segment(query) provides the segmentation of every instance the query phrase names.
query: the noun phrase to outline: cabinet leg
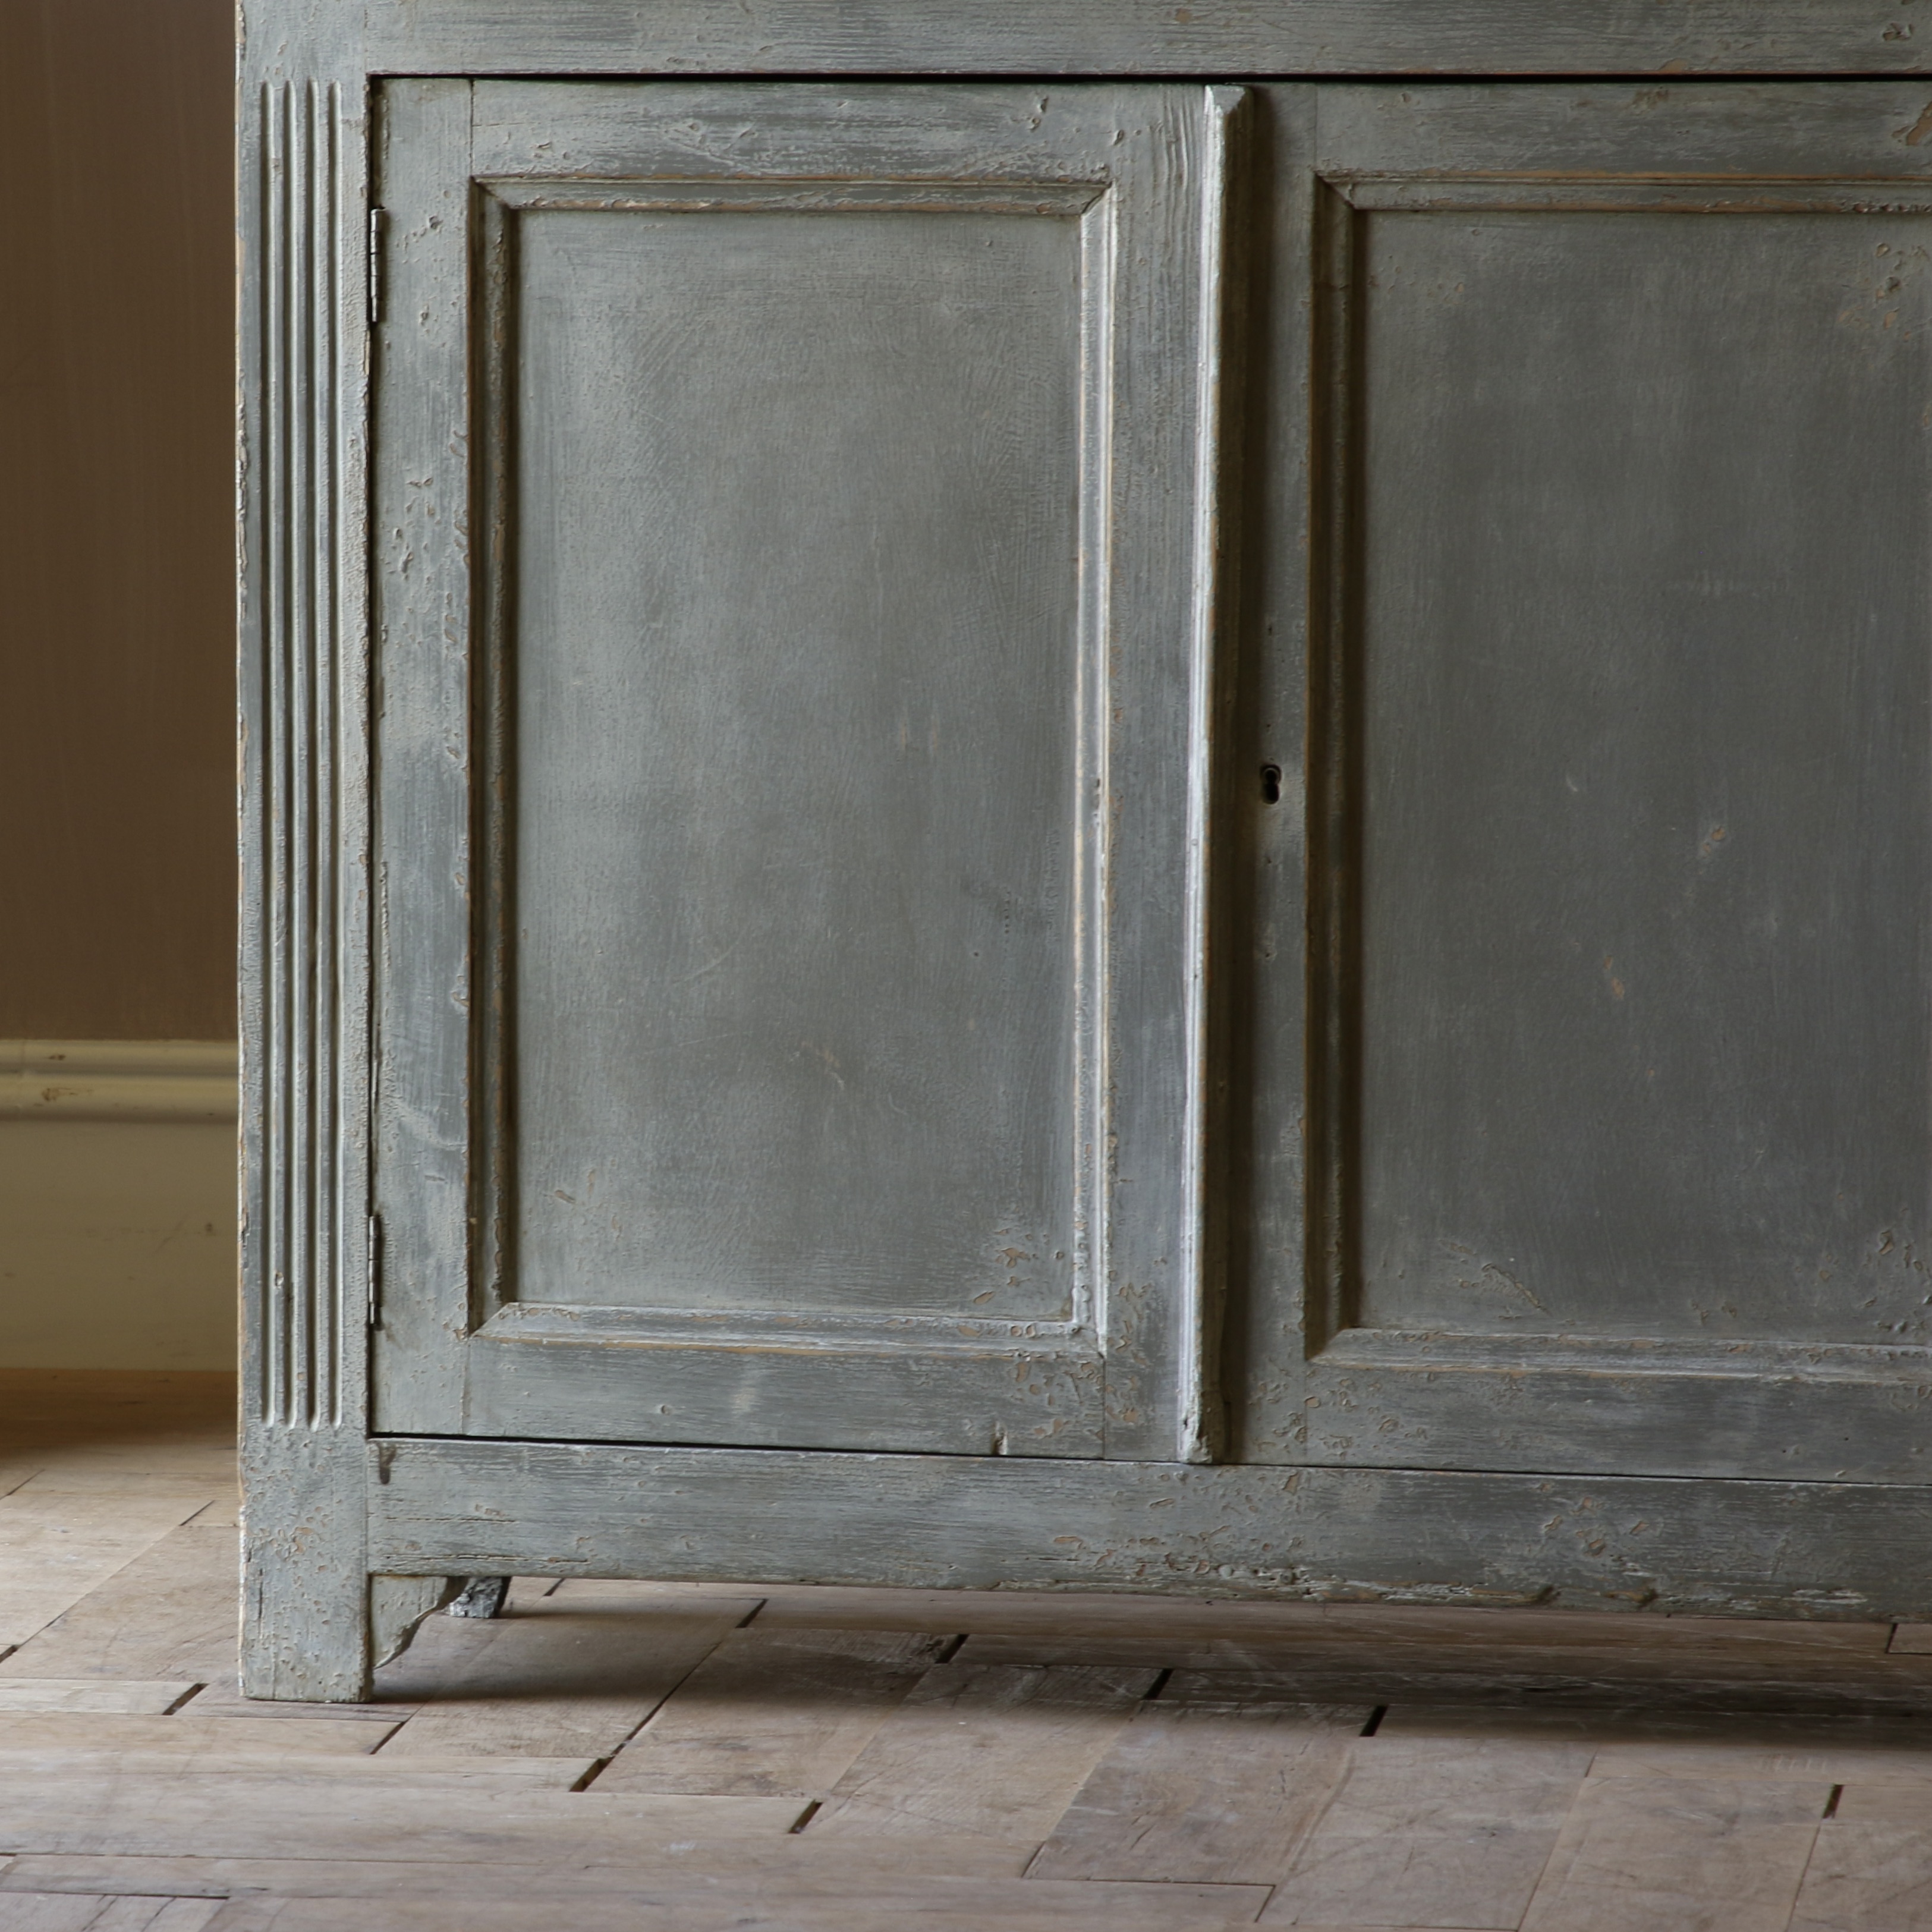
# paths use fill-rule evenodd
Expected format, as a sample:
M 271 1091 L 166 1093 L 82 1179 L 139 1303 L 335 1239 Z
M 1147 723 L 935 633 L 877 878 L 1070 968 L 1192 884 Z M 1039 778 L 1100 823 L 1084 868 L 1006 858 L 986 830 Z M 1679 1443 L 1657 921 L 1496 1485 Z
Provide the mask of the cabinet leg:
M 364 1442 L 345 1431 L 279 1430 L 251 1432 L 244 1453 L 244 1559 L 241 1681 L 244 1696 L 278 1700 L 356 1702 L 368 1698 L 374 1657 L 366 1547 Z

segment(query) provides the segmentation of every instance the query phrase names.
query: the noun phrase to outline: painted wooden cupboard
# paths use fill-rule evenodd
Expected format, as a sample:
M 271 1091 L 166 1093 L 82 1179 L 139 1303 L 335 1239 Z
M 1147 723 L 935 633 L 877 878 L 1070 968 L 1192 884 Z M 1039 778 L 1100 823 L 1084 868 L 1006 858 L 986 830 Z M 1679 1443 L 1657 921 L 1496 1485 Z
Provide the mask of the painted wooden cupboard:
M 376 1654 L 460 1577 L 512 1573 L 1148 1590 L 1866 1616 L 1932 1612 L 1932 83 L 1912 23 L 1858 0 L 1618 4 L 970 5 L 250 0 L 242 62 L 247 1681 L 257 1696 L 354 1699 Z

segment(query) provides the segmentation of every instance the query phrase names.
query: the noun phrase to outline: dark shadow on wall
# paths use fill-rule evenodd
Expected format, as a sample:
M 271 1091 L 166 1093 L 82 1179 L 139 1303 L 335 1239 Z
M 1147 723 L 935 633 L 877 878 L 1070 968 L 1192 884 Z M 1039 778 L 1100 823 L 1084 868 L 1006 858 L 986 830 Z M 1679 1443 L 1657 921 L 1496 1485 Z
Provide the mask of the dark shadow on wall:
M 10 166 L 0 211 L 0 1038 L 230 1038 L 234 1036 L 232 8 L 229 0 L 0 0 L 0 116 Z

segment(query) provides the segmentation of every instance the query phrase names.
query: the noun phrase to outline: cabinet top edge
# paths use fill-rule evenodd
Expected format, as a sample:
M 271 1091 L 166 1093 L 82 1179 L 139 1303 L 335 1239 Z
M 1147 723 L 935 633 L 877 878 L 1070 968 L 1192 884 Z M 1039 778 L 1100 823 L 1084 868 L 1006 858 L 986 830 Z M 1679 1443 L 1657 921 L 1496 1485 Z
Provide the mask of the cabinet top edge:
M 886 0 L 860 10 L 836 0 L 242 0 L 244 69 L 259 78 L 316 74 L 703 76 L 915 76 L 928 78 L 1406 78 L 1905 77 L 1932 70 L 1932 6 L 1925 0 L 1064 0 L 1048 9 L 1005 0 L 963 0 L 940 10 L 925 0 Z

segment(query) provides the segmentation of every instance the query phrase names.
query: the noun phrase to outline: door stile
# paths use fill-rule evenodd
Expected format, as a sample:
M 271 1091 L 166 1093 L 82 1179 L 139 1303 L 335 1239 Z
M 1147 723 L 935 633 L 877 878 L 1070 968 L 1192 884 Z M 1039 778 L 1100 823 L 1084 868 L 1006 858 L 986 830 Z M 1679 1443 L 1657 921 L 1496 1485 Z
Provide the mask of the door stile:
M 1213 1168 L 1225 1129 L 1227 1054 L 1224 997 L 1216 992 L 1222 944 L 1214 856 L 1225 816 L 1236 806 L 1227 782 L 1239 584 L 1234 540 L 1240 513 L 1232 472 L 1240 445 L 1246 264 L 1238 146 L 1252 113 L 1245 89 L 1210 86 L 1206 89 L 1200 212 L 1199 332 L 1195 418 L 1192 607 L 1190 615 L 1190 695 L 1186 736 L 1186 1094 L 1182 1157 L 1181 1262 L 1178 1271 L 1179 1413 L 1174 1460 L 1204 1463 L 1220 1460 L 1227 1429 L 1222 1371 L 1227 1291 L 1225 1210 Z

